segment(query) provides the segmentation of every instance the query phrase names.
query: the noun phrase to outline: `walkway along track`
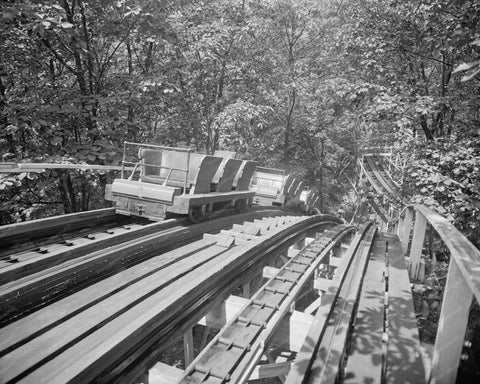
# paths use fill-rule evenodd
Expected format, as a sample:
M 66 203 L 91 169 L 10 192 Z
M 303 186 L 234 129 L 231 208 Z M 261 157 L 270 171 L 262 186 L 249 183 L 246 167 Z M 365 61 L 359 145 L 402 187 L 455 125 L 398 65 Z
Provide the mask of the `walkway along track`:
M 332 247 L 353 231 L 353 227 L 337 226 L 319 239 L 315 240 L 294 257 L 271 279 L 257 292 L 243 309 L 210 343 L 187 369 L 180 382 L 184 384 L 191 383 L 207 383 L 211 384 L 232 383 L 242 383 L 246 381 L 264 352 L 264 348 L 284 317 L 292 308 L 294 301 Z
M 266 256 L 291 243 L 306 231 L 313 231 L 317 228 L 338 223 L 338 219 L 323 215 L 311 217 L 290 217 L 266 219 L 238 227 L 213 235 L 208 235 L 203 239 L 155 257 L 151 253 L 149 259 L 101 280 L 88 278 L 91 285 L 75 291 L 68 297 L 58 296 L 53 303 L 7 325 L 0 330 L 0 376 L 5 383 L 22 382 L 42 383 L 89 382 L 100 378 L 104 382 L 110 382 L 127 375 L 136 376 L 138 367 L 146 364 L 158 351 L 160 346 L 167 345 L 172 336 L 190 324 L 194 324 L 218 301 L 217 297 L 226 295 L 242 283 L 241 276 L 262 263 Z M 129 251 L 124 249 L 123 257 L 128 257 Z M 200 226 L 204 230 L 207 222 Z M 177 242 L 182 238 L 179 232 Z M 96 269 L 95 264 L 88 269 Z
M 103 233 L 94 239 L 79 238 L 69 246 L 63 246 L 46 253 L 37 253 L 36 257 L 27 258 L 0 268 L 0 327 L 37 309 L 87 286 L 101 279 L 165 251 L 177 247 L 179 243 L 185 244 L 200 238 L 206 232 L 219 231 L 228 224 L 239 223 L 249 219 L 279 215 L 283 211 L 276 209 L 264 209 L 229 217 L 221 218 L 196 225 L 187 225 L 186 219 L 171 219 L 129 229 L 118 228 L 112 233 Z M 51 226 L 53 230 L 58 227 L 52 219 L 47 220 L 52 222 Z M 58 218 L 65 224 L 63 217 Z M 33 222 L 29 227 L 38 225 Z

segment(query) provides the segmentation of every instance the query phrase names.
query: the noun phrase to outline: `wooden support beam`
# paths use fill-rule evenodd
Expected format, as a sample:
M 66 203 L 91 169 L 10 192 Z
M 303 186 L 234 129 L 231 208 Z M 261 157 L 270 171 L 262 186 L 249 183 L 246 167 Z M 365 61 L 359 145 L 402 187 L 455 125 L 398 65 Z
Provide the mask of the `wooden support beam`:
M 322 299 L 324 294 L 323 291 L 319 291 L 319 297 L 307 307 L 304 311 L 305 314 L 312 315 L 322 304 Z
M 314 289 L 318 291 L 322 291 L 324 292 L 328 291 L 328 290 L 332 283 L 332 280 L 323 278 L 316 278 L 314 282 Z
M 242 285 L 242 293 L 244 298 L 249 299 L 251 296 L 251 281 L 249 281 L 243 284 Z
M 214 307 L 212 309 L 206 316 L 206 326 L 216 330 L 220 330 L 227 322 L 226 302 L 222 302 Z
M 408 249 L 409 239 L 411 230 L 413 215 L 413 209 L 407 208 L 405 212 L 405 216 L 403 220 L 401 231 L 401 236 L 399 236 L 403 250 L 403 251 L 406 256 Z
M 455 382 L 462 348 L 468 320 L 473 295 L 458 266 L 454 258 L 451 258 L 441 311 L 437 332 L 435 347 L 434 348 L 430 384 L 446 384 Z
M 426 226 L 426 219 L 421 213 L 417 211 L 415 215 L 415 220 L 413 232 L 413 237 L 409 257 L 409 274 L 411 280 L 419 280 L 419 278 L 422 273 L 420 270 L 421 266 L 421 256 L 423 248 Z
M 287 350 L 298 352 L 299 351 L 304 342 L 309 329 L 313 322 L 314 316 L 298 311 L 294 311 L 287 314 L 283 319 L 273 338 L 273 344 L 277 345 Z
M 283 376 L 287 375 L 290 370 L 292 363 L 291 361 L 286 361 L 288 362 L 273 363 L 258 365 L 252 373 L 248 380 L 255 380 Z
M 194 360 L 195 356 L 194 355 L 193 334 L 193 328 L 191 327 L 189 328 L 188 328 L 184 335 L 183 339 L 184 345 L 184 355 L 185 365 L 186 367 L 190 365 L 190 363 Z
M 225 318 L 226 322 L 231 321 L 234 317 L 249 301 L 248 299 L 237 296 L 232 295 L 223 303 L 222 303 L 225 309 Z M 208 315 L 202 319 L 197 323 L 204 326 L 208 326 L 207 323 L 207 319 Z M 209 316 L 213 317 L 213 314 Z

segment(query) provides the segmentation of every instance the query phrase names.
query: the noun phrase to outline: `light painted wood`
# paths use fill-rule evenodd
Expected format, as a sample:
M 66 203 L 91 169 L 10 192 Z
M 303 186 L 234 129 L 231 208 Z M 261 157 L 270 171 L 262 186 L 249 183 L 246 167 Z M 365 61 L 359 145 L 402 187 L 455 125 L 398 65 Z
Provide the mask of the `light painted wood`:
M 250 298 L 252 293 L 251 290 L 251 281 L 245 282 L 247 283 L 242 284 L 242 293 L 244 298 L 248 299 Z
M 225 305 L 225 310 L 226 322 L 230 322 L 240 311 L 243 307 L 249 303 L 249 299 L 233 295 L 230 295 L 224 303 Z M 206 317 L 201 318 L 198 323 L 199 324 L 207 327 Z
M 409 258 L 410 262 L 409 266 L 410 278 L 414 280 L 418 280 L 420 276 L 420 265 L 426 227 L 426 219 L 421 213 L 417 211 L 415 215 L 415 221 L 413 231 L 413 236 L 411 245 L 410 254 Z
M 227 323 L 226 305 L 224 301 L 214 307 L 206 316 L 206 325 L 212 329 L 219 330 Z
M 314 316 L 298 311 L 294 311 L 287 314 L 282 320 L 274 336 L 273 343 L 288 350 L 297 352 L 299 351 L 304 342 L 309 329 L 313 322 Z
M 386 383 L 406 383 L 415 384 L 425 382 L 425 373 L 420 351 L 421 351 L 412 295 L 406 262 L 403 256 L 403 250 L 396 236 L 391 236 L 388 240 L 388 313 L 387 322 L 388 336 L 386 368 Z
M 451 258 L 447 279 L 437 333 L 433 356 L 430 384 L 443 384 L 454 383 L 456 378 L 460 356 L 464 339 L 471 304 L 473 296 L 471 291 L 464 278 L 455 260 Z
M 332 284 L 332 280 L 323 278 L 318 278 L 314 280 L 314 289 L 318 291 L 322 291 L 324 292 L 328 291 L 330 287 Z
M 405 211 L 405 216 L 403 220 L 403 224 L 402 226 L 400 240 L 403 250 L 404 255 L 408 254 L 407 253 L 411 228 L 413 217 L 413 210 L 409 208 L 408 207 Z
M 384 278 L 385 262 L 385 250 L 386 240 L 385 236 L 378 235 L 374 243 L 365 275 L 358 306 L 358 310 L 352 337 L 352 341 L 351 348 L 345 370 L 345 378 L 344 383 L 381 383 L 383 359 L 382 352 L 382 345 L 384 322 L 384 295 L 386 283 Z
M 267 266 L 266 265 L 263 269 L 263 277 L 269 279 L 273 278 L 274 277 L 279 273 L 280 269 L 278 268 Z
M 287 375 L 291 368 L 292 362 L 290 361 L 286 361 L 288 362 L 272 363 L 258 365 L 254 370 L 248 380 L 255 380 L 274 377 L 283 376 Z
M 177 381 L 181 377 L 184 372 L 183 370 L 169 365 L 161 362 L 158 362 L 149 372 L 149 384 L 171 384 Z
M 322 291 L 319 291 L 319 297 L 307 307 L 304 311 L 305 314 L 307 314 L 311 315 L 322 305 L 323 293 Z
M 193 361 L 195 356 L 194 355 L 193 334 L 193 328 L 191 327 L 189 328 L 188 328 L 184 335 L 183 339 L 184 349 L 184 356 L 185 366 L 187 366 Z

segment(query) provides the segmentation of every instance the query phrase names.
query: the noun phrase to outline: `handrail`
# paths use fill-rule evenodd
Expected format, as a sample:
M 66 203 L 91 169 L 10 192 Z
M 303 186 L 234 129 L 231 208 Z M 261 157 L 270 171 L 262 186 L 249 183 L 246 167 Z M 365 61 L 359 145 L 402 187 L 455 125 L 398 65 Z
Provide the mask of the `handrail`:
M 405 252 L 410 248 L 409 259 L 409 269 L 411 279 L 423 280 L 424 274 L 424 263 L 421 257 L 427 223 L 436 231 L 450 252 L 450 259 L 442 306 L 439 321 L 432 362 L 432 366 L 429 383 L 439 384 L 455 382 L 469 317 L 470 307 L 474 296 L 480 303 L 480 251 L 452 224 L 444 217 L 424 205 L 408 205 L 402 212 L 398 223 L 397 232 Z M 410 242 L 410 234 L 413 226 L 413 235 Z
M 133 142 L 125 141 L 123 148 L 123 154 L 121 176 L 122 180 L 124 178 L 125 164 L 129 164 L 132 163 L 126 160 L 126 154 L 127 146 L 129 145 L 141 147 L 146 147 L 156 149 L 160 151 L 164 150 L 168 151 L 183 152 L 187 152 L 187 163 L 186 168 L 176 168 L 160 166 L 152 164 L 141 164 L 154 167 L 161 169 L 169 169 L 168 174 L 163 184 L 166 185 L 173 170 L 178 171 L 185 172 L 183 193 L 185 194 L 187 190 L 188 182 L 188 177 L 190 170 L 190 164 L 192 152 L 193 151 L 189 148 L 170 147 L 152 144 L 145 144 Z M 137 162 L 130 178 L 130 180 L 137 168 L 138 162 Z

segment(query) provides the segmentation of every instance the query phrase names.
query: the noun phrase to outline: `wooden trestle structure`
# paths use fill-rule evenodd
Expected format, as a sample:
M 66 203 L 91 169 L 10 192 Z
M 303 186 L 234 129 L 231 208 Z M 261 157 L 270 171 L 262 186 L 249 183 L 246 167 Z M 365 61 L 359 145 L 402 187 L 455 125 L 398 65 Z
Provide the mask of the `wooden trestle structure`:
M 0 274 L 0 382 L 5 383 L 242 383 L 258 379 L 276 377 L 283 383 L 451 383 L 455 381 L 472 298 L 480 299 L 480 252 L 441 216 L 422 206 L 409 206 L 402 211 L 399 221 L 389 221 L 389 233 L 370 222 L 354 227 L 328 215 L 297 216 L 278 209 L 260 209 L 189 226 L 183 218 L 154 223 L 121 220 L 110 209 L 1 227 Z M 422 249 L 425 230 L 429 224 L 437 231 L 452 254 L 436 343 L 431 361 L 426 358 L 420 343 L 410 285 L 423 279 Z M 161 357 L 180 336 L 184 341 L 184 367 L 180 369 L 161 362 Z M 388 181 L 387 175 L 378 171 L 378 162 L 371 160 L 364 162 L 365 176 L 382 191 Z M 199 324 L 217 332 L 210 341 L 202 340 L 202 350 L 196 353 L 191 329 Z M 389 183 L 392 194 L 399 192 Z

